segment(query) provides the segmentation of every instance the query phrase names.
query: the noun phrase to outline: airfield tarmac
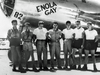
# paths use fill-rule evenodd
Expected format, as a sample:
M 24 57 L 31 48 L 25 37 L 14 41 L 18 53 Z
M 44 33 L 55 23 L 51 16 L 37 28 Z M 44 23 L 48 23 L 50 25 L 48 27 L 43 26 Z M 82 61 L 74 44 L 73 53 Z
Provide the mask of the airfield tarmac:
M 12 73 L 12 68 L 13 67 L 9 66 L 11 61 L 9 60 L 7 55 L 8 51 L 9 50 L 0 50 L 0 75 L 99 75 L 100 73 L 100 71 L 97 72 L 85 71 L 73 70 L 69 71 L 63 70 L 58 70 L 55 72 L 45 71 L 35 72 L 31 71 L 27 71 L 27 73 L 13 72 Z M 88 64 L 88 69 L 93 70 L 92 64 Z M 96 63 L 98 71 L 99 70 L 100 70 L 100 63 Z M 37 55 L 35 53 L 35 59 Z

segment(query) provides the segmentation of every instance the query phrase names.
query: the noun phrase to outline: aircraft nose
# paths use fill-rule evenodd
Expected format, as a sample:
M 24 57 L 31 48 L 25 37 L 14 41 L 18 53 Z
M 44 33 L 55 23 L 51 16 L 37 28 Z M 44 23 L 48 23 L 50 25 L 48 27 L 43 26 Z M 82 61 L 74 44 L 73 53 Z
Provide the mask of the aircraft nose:
M 11 16 L 12 13 L 14 8 L 15 2 L 15 0 L 3 0 L 1 3 L 1 8 L 6 16 Z

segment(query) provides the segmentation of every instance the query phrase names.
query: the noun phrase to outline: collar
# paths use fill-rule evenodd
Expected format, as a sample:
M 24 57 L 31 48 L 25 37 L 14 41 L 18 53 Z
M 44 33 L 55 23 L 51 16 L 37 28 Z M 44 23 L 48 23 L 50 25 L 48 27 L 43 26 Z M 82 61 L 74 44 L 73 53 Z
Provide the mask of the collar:
M 39 30 L 43 29 L 43 26 L 41 29 L 38 27 Z
M 58 28 L 55 30 L 54 29 L 53 27 L 53 31 L 55 31 L 55 32 L 58 31 Z
M 16 26 L 16 28 L 13 27 L 12 29 L 14 30 L 18 30 Z
M 31 30 L 25 30 L 25 32 L 26 32 Z
M 81 27 L 76 27 L 77 29 L 81 29 L 83 27 L 79 26 Z
M 89 30 L 88 28 L 88 32 L 89 31 L 95 30 L 93 29 Z
M 65 29 L 69 30 L 72 29 L 70 28 L 72 27 L 68 28 Z

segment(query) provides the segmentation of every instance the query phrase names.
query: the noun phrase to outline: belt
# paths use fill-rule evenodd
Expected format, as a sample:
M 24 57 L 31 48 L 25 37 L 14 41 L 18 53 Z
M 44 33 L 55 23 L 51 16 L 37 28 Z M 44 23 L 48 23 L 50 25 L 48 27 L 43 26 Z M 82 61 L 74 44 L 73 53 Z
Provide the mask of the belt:
M 50 42 L 59 42 L 59 40 L 53 40 Z
M 45 41 L 47 40 L 41 39 L 37 39 L 37 41 Z
M 32 42 L 30 41 L 23 41 L 26 42 Z
M 82 38 L 75 38 L 75 40 L 82 40 Z
M 24 42 L 31 42 L 31 40 L 24 40 Z
M 72 38 L 66 38 L 64 41 L 72 40 Z

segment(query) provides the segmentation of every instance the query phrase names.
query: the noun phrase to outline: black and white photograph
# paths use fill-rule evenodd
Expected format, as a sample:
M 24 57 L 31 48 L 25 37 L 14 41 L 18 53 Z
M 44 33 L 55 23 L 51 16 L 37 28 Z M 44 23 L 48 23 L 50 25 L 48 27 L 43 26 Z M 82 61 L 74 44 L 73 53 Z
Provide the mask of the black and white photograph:
M 98 0 L 0 0 L 0 75 L 52 75 L 99 75 L 100 73 L 100 1 Z

